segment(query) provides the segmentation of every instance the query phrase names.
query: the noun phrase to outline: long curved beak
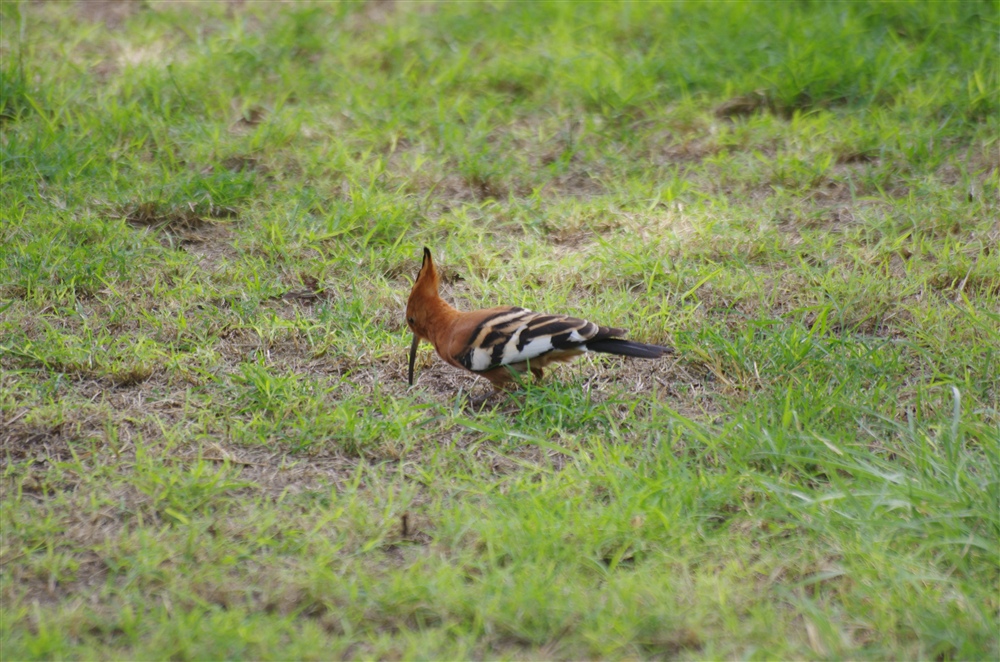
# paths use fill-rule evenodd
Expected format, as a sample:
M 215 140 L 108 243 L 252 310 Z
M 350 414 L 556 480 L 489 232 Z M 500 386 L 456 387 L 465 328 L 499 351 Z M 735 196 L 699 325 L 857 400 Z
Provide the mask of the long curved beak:
M 418 335 L 414 334 L 411 346 L 409 360 L 408 382 L 411 387 L 413 385 L 414 369 L 416 355 L 420 339 Z

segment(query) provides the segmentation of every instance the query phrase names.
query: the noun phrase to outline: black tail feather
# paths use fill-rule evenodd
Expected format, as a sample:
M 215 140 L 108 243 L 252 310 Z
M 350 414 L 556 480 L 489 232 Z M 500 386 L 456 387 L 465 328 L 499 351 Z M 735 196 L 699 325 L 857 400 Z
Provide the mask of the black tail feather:
M 587 349 L 591 351 L 639 358 L 654 359 L 673 353 L 673 349 L 669 347 L 642 343 L 616 338 L 607 338 L 591 340 L 586 343 Z

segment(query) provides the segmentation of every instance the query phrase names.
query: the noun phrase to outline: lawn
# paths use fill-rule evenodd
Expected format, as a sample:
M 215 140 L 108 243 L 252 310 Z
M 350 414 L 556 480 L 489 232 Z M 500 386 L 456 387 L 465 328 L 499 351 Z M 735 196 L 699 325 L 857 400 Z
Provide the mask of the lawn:
M 3 2 L 0 6 L 0 525 L 0 647 L 3 659 L 636 659 L 996 659 L 1000 654 L 1000 9 L 996 2 L 257 3 L 233 2 Z M 443 270 L 444 296 L 462 310 L 508 304 L 629 328 L 631 339 L 674 346 L 676 354 L 654 362 L 590 354 L 480 411 L 465 405 L 489 385 L 442 363 L 424 344 L 412 389 L 406 383 L 409 338 L 402 312 L 425 245 Z

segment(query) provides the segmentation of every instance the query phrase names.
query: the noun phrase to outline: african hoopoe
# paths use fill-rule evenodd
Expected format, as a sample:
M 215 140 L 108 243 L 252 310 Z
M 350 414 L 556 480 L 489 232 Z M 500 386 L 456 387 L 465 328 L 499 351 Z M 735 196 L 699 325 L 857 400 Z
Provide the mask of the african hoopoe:
M 658 358 L 673 351 L 668 347 L 630 341 L 620 338 L 627 332 L 622 329 L 599 326 L 588 321 L 567 316 L 542 314 L 518 307 L 499 307 L 468 312 L 460 312 L 439 297 L 439 276 L 428 249 L 424 248 L 423 261 L 407 303 L 406 316 L 408 326 L 414 334 L 409 360 L 408 382 L 412 386 L 416 352 L 421 339 L 431 342 L 442 359 L 453 366 L 465 369 L 490 380 L 495 388 L 501 388 L 513 381 L 512 372 L 523 373 L 529 369 L 536 378 L 541 378 L 544 367 L 551 362 L 571 360 L 587 351 L 650 359 Z

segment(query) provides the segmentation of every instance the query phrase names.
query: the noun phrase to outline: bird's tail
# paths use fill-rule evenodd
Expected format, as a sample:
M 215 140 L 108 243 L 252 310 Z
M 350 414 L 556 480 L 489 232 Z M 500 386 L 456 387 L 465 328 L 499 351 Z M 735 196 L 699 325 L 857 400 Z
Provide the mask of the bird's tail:
M 622 339 L 610 338 L 587 341 L 586 346 L 588 350 L 596 352 L 613 354 L 638 358 L 653 359 L 659 358 L 667 354 L 672 354 L 674 350 L 670 347 L 641 343 Z

